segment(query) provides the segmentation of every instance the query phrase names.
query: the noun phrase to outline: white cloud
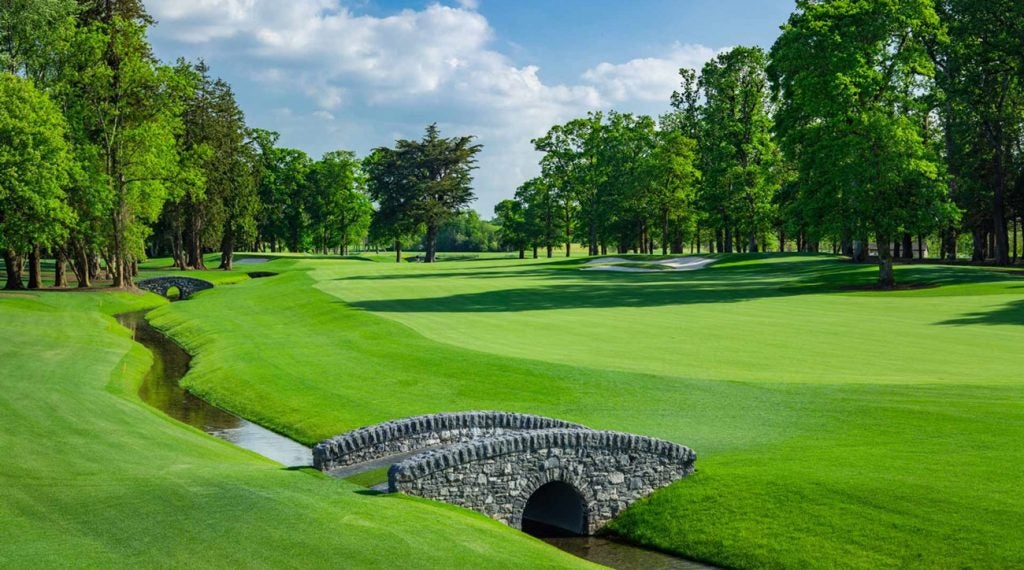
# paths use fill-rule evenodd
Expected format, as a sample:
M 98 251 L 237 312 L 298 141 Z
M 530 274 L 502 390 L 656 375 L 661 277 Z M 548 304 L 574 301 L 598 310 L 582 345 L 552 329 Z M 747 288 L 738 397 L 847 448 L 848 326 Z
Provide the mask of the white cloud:
M 678 67 L 699 67 L 717 51 L 698 45 L 673 45 L 665 58 L 635 59 L 622 64 L 602 63 L 583 73 L 578 84 L 546 84 L 535 65 L 518 66 L 492 46 L 495 34 L 484 16 L 477 12 L 477 0 L 461 0 L 456 7 L 433 4 L 419 11 L 405 10 L 382 18 L 356 14 L 334 0 L 146 0 L 147 7 L 159 23 L 151 34 L 156 47 L 209 59 L 214 71 L 233 82 L 243 78 L 259 87 L 262 96 L 279 98 L 272 107 L 295 109 L 295 114 L 248 109 L 250 117 L 256 115 L 278 124 L 256 125 L 281 131 L 283 143 L 306 147 L 313 155 L 332 148 L 354 148 L 360 152 L 389 143 L 396 137 L 418 137 L 424 125 L 437 121 L 445 134 L 475 134 L 485 147 L 476 176 L 479 211 L 488 217 L 495 202 L 510 195 L 517 185 L 537 172 L 537 157 L 529 141 L 545 132 L 551 125 L 612 105 L 621 110 L 656 113 L 667 108 L 669 96 L 678 83 Z
M 724 50 L 716 50 L 702 45 L 677 43 L 672 48 L 667 58 L 638 58 L 619 64 L 604 62 L 585 72 L 583 78 L 594 85 L 612 101 L 617 102 L 633 100 L 650 101 L 665 101 L 679 83 L 678 69 L 683 68 L 694 68 L 699 70 L 705 62 L 713 58 Z

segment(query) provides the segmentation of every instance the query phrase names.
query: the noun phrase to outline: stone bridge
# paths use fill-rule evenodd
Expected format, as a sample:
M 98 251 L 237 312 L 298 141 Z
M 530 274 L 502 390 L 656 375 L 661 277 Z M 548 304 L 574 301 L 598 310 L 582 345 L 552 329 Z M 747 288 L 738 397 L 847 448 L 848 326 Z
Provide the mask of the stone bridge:
M 178 288 L 180 294 L 179 299 L 187 299 L 193 294 L 200 291 L 213 288 L 213 284 L 207 281 L 190 277 L 182 276 L 165 276 L 145 279 L 137 282 L 137 287 L 144 290 L 166 297 L 168 290 L 174 287 Z
M 451 503 L 475 510 L 514 527 L 533 532 L 548 533 L 552 530 L 577 534 L 593 534 L 635 501 L 693 472 L 696 454 L 687 447 L 654 438 L 617 432 L 592 430 L 580 425 L 545 417 L 497 412 L 468 412 L 417 417 L 360 429 L 320 443 L 314 449 L 314 465 L 323 470 L 350 473 L 360 465 L 379 467 L 382 461 L 392 464 L 388 472 L 388 490 Z

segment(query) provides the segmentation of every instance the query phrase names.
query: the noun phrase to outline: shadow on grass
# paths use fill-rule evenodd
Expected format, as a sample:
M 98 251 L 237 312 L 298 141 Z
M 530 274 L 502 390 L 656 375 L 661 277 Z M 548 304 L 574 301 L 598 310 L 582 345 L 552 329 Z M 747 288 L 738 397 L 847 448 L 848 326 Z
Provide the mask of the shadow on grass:
M 868 287 L 876 281 L 878 271 L 874 265 L 856 264 L 829 259 L 812 258 L 795 263 L 758 264 L 726 261 L 706 269 L 690 272 L 640 273 L 567 271 L 546 265 L 514 271 L 488 271 L 466 272 L 433 271 L 411 274 L 366 275 L 344 278 L 363 280 L 390 280 L 452 277 L 530 279 L 540 281 L 537 285 L 427 298 L 399 299 L 380 299 L 352 302 L 351 306 L 378 312 L 512 312 L 585 308 L 640 307 L 716 303 L 732 303 L 765 298 L 813 294 L 891 295 L 891 291 L 851 291 L 850 287 Z M 933 287 L 955 284 L 1007 281 L 1006 275 L 953 267 L 906 266 L 898 268 L 897 277 L 900 282 Z
M 969 313 L 961 317 L 940 322 L 936 324 L 943 325 L 963 326 L 970 325 L 1024 325 L 1024 300 L 1017 300 L 991 311 Z

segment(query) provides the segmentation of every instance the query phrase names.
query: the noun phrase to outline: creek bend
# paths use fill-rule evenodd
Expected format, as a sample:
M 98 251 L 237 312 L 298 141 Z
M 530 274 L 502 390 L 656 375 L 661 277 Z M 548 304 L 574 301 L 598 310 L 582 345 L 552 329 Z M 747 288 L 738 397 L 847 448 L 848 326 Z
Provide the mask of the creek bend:
M 146 375 L 139 391 L 140 398 L 146 403 L 171 417 L 206 433 L 267 457 L 286 466 L 307 466 L 312 464 L 312 449 L 293 440 L 215 406 L 182 388 L 179 383 L 189 369 L 191 357 L 183 348 L 145 320 L 146 310 L 116 315 L 117 321 L 132 332 L 134 339 L 152 352 L 153 365 Z M 637 546 L 616 537 L 570 536 L 553 529 L 533 528 L 527 530 L 542 540 L 566 552 L 589 561 L 621 570 L 694 570 L 714 567 Z
M 312 454 L 311 449 L 286 437 L 217 407 L 194 395 L 180 386 L 180 381 L 188 371 L 191 358 L 187 352 L 161 332 L 148 323 L 144 316 L 147 310 L 117 315 L 118 322 L 133 332 L 133 338 L 152 352 L 154 361 L 139 390 L 139 396 L 144 402 L 177 420 L 246 449 L 253 451 L 287 466 L 307 466 L 312 464 Z

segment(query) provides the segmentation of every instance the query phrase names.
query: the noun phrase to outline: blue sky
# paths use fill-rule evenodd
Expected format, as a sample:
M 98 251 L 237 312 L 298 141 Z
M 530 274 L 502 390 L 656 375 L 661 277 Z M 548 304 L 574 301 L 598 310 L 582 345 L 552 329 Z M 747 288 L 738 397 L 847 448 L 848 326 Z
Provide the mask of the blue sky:
M 157 55 L 164 60 L 205 58 L 215 74 L 232 83 L 250 125 L 281 132 L 281 144 L 302 149 L 316 157 L 333 149 L 351 149 L 362 155 L 377 146 L 390 145 L 395 138 L 417 138 L 428 123 L 437 122 L 445 135 L 474 134 L 484 146 L 476 176 L 474 208 L 489 219 L 497 201 L 511 196 L 519 184 L 537 173 L 537 156 L 529 141 L 551 126 L 594 110 L 608 109 L 656 115 L 666 110 L 679 67 L 698 67 L 721 50 L 737 45 L 771 45 L 794 5 L 793 0 L 619 0 L 451 0 L 446 2 L 375 0 L 146 0 L 147 7 L 159 22 L 149 35 Z

